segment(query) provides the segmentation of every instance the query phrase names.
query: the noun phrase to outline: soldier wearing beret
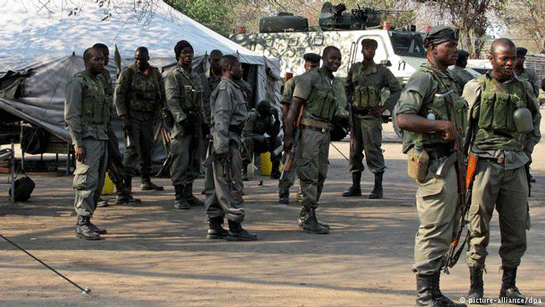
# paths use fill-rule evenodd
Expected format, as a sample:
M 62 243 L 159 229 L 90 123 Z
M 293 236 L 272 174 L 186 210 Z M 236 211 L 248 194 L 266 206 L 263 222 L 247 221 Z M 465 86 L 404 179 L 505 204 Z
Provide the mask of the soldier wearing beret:
M 527 53 L 527 49 L 523 47 L 516 47 L 516 58 L 515 69 L 514 69 L 516 76 L 529 82 L 533 91 L 535 97 L 539 97 L 539 89 L 540 87 L 538 78 L 535 71 L 531 69 L 524 68 L 525 59 Z
M 426 152 L 430 158 L 427 171 L 423 170 L 421 176 L 417 176 L 418 188 L 416 195 L 416 206 L 420 224 L 415 239 L 414 261 L 413 270 L 416 274 L 417 294 L 416 306 L 467 306 L 453 302 L 441 293 L 439 284 L 441 268 L 446 264 L 446 256 L 455 233 L 456 215 L 458 208 L 458 200 L 457 177 L 455 163 L 447 166 L 443 176 L 436 176 L 437 169 L 453 154 L 453 145 L 465 128 L 467 103 L 458 93 L 455 81 L 448 71 L 448 66 L 455 64 L 457 58 L 458 32 L 445 26 L 436 26 L 427 33 L 424 42 L 428 50 L 428 63 L 423 64 L 410 78 L 402 93 L 396 108 L 397 122 L 403 133 L 403 152 Z
M 382 186 L 383 176 L 386 167 L 381 146 L 382 142 L 382 115 L 386 109 L 391 111 L 399 98 L 402 89 L 397 79 L 388 68 L 381 64 L 375 64 L 374 57 L 378 44 L 376 40 L 370 39 L 363 39 L 362 44 L 363 61 L 354 64 L 349 70 L 346 83 L 347 98 L 351 106 L 353 123 L 350 148 L 350 171 L 352 175 L 352 186 L 341 195 L 344 197 L 361 196 L 361 189 L 360 185 L 361 177 L 364 168 L 363 161 L 365 152 L 366 164 L 375 177 L 374 187 L 369 195 L 369 199 L 379 199 L 383 197 L 383 190 Z M 388 89 L 390 94 L 386 101 L 382 102 L 381 97 L 384 89 Z

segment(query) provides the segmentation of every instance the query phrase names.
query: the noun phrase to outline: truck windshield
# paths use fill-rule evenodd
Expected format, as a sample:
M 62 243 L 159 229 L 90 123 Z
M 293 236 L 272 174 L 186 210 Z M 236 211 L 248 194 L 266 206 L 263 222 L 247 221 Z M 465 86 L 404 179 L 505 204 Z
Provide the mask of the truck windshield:
M 393 45 L 394 53 L 400 56 L 408 56 L 413 57 L 426 58 L 427 51 L 423 45 L 422 38 L 421 34 L 416 32 L 402 31 L 391 31 L 390 34 Z

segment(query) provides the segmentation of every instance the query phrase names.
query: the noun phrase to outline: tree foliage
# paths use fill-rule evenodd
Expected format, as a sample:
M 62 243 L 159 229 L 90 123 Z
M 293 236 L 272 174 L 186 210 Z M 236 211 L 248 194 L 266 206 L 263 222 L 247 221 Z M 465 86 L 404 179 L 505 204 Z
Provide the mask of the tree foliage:
M 445 17 L 449 18 L 452 25 L 460 30 L 460 47 L 469 51 L 474 58 L 479 58 L 482 49 L 484 45 L 484 37 L 490 25 L 489 15 L 501 12 L 509 0 L 415 0 L 415 1 L 429 5 L 435 6 L 439 8 L 439 12 L 446 15 Z
M 209 28 L 221 34 L 226 36 L 230 34 L 229 9 L 224 2 L 226 1 L 217 0 L 167 0 L 166 3 L 170 5 L 175 9 L 179 11 Z
M 501 15 L 506 24 L 510 25 L 509 33 L 526 39 L 525 41 L 516 42 L 517 45 L 523 45 L 532 50 L 545 54 L 545 15 L 542 13 L 545 12 L 545 0 L 511 0 L 506 10 L 505 9 Z

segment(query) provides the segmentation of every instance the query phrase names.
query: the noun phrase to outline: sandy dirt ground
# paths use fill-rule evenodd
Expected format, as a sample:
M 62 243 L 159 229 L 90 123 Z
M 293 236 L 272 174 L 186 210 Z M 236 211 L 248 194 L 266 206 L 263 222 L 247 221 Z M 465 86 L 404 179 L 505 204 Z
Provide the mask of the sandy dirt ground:
M 383 147 L 388 168 L 384 177 L 385 197 L 379 201 L 365 198 L 341 198 L 341 194 L 351 183 L 347 162 L 334 148 L 330 147 L 330 169 L 317 215 L 321 221 L 331 224 L 331 233 L 327 235 L 306 234 L 298 230 L 295 221 L 300 208 L 294 202 L 296 188 L 292 188 L 292 204 L 284 205 L 277 203 L 277 181 L 262 176 L 263 185 L 258 184 L 258 177 L 246 182 L 245 195 L 247 214 L 244 227 L 258 234 L 260 240 L 253 242 L 229 242 L 222 240 L 207 240 L 204 207 L 182 212 L 173 208 L 174 191 L 168 179 L 153 179 L 167 188 L 162 192 L 135 191 L 135 196 L 144 200 L 140 206 L 113 206 L 97 209 L 93 221 L 110 232 L 100 241 L 87 241 L 76 238 L 74 234 L 75 215 L 73 205 L 72 177 L 51 173 L 29 173 L 37 185 L 29 202 L 10 204 L 7 200 L 7 187 L 0 186 L 0 234 L 4 235 L 81 286 L 91 288 L 91 295 L 82 295 L 81 291 L 5 241 L 0 239 L 0 306 L 327 306 L 413 306 L 415 297 L 415 277 L 411 271 L 414 237 L 418 224 L 414 203 L 415 183 L 406 176 L 406 158 L 401 152 L 401 145 L 389 126 L 384 125 L 385 143 Z M 532 168 L 536 181 L 530 201 L 532 228 L 528 233 L 529 246 L 518 274 L 518 286 L 525 295 L 534 299 L 536 306 L 545 305 L 544 245 L 545 239 L 545 141 L 536 146 Z M 485 278 L 485 297 L 496 300 L 500 287 L 499 231 L 496 214 L 491 225 L 492 235 Z M 464 258 L 448 275 L 442 275 L 441 287 L 444 294 L 455 300 L 464 300 L 469 286 L 469 275 Z M 373 175 L 365 171 L 361 185 L 366 196 L 372 188 Z M 333 143 L 339 150 L 348 156 L 349 142 Z M 193 190 L 200 198 L 204 180 L 198 179 Z M 494 302 L 488 306 L 505 306 Z

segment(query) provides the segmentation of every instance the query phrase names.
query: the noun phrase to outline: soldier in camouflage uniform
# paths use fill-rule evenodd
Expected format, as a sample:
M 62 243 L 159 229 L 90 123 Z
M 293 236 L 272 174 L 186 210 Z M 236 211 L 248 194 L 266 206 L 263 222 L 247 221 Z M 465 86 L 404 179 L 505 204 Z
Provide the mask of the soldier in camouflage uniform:
M 244 124 L 244 128 L 242 134 L 243 143 L 242 154 L 243 159 L 242 162 L 243 166 L 242 171 L 243 180 L 248 180 L 247 175 L 247 168 L 255 154 L 260 154 L 266 152 L 270 152 L 270 158 L 272 166 L 270 177 L 273 179 L 279 179 L 280 175 L 279 169 L 280 163 L 280 153 L 276 154 L 273 152 L 281 146 L 281 141 L 277 134 L 280 132 L 280 122 L 277 111 L 273 109 L 268 101 L 263 100 L 253 109 L 249 111 Z M 264 137 L 266 133 L 269 137 Z
M 458 58 L 456 63 L 450 70 L 450 72 L 457 84 L 459 89 L 459 93 L 461 94 L 466 83 L 470 80 L 474 78 L 472 74 L 468 72 L 465 68 L 467 66 L 467 62 L 469 55 L 468 51 L 462 50 L 458 50 Z
M 424 43 L 428 50 L 428 63 L 423 64 L 410 78 L 403 91 L 395 110 L 399 127 L 403 130 L 403 152 L 407 153 L 412 148 L 418 149 L 422 147 L 429 156 L 429 165 L 424 179 L 418 182 L 418 189 L 416 193 L 416 206 L 420 223 L 415 239 L 415 262 L 412 269 L 416 273 L 417 293 L 416 306 L 467 306 L 463 304 L 456 304 L 442 294 L 439 286 L 440 270 L 446 263 L 446 256 L 455 233 L 458 207 L 457 177 L 455 163 L 445 166 L 444 176 L 439 176 L 435 173 L 453 152 L 453 144 L 465 130 L 467 104 L 457 91 L 457 85 L 447 69 L 449 65 L 456 64 L 458 32 L 446 26 L 432 27 L 425 37 Z
M 341 195 L 344 197 L 361 196 L 361 189 L 360 185 L 361 177 L 364 167 L 363 163 L 364 153 L 368 168 L 375 176 L 374 187 L 368 198 L 372 199 L 378 199 L 383 197 L 382 183 L 385 166 L 381 145 L 382 141 L 382 113 L 387 109 L 391 111 L 399 98 L 402 89 L 398 81 L 391 72 L 384 65 L 374 63 L 374 58 L 377 47 L 377 41 L 372 39 L 363 39 L 362 46 L 363 61 L 355 64 L 349 69 L 346 85 L 346 91 L 348 100 L 351 104 L 353 126 L 352 131 L 350 151 L 350 171 L 352 175 L 352 186 Z M 381 104 L 381 94 L 384 88 L 389 89 L 390 95 L 385 102 Z
M 202 134 L 201 126 L 204 121 L 203 114 L 204 81 L 203 77 L 192 70 L 192 64 L 194 53 L 193 48 L 189 42 L 182 40 L 177 43 L 174 49 L 178 65 L 166 75 L 165 81 L 167 105 L 175 120 L 175 124 L 172 131 L 170 148 L 172 157 L 170 172 L 172 183 L 175 189 L 175 208 L 186 210 L 192 206 L 202 206 L 205 204 L 193 195 L 193 181 L 199 176 L 201 163 L 199 157 Z
M 324 49 L 322 56 L 323 64 L 321 68 L 311 70 L 298 78 L 296 83 L 290 108 L 286 120 L 286 132 L 284 140 L 284 148 L 289 151 L 296 141 L 297 174 L 300 181 L 301 204 L 302 208 L 299 215 L 299 224 L 304 232 L 323 234 L 329 233 L 329 226 L 318 222 L 315 213 L 327 174 L 328 166 L 328 157 L 330 138 L 331 122 L 338 113 L 339 99 L 345 99 L 344 92 L 333 74 L 339 68 L 341 61 L 341 54 L 338 48 L 329 46 Z M 301 121 L 299 139 L 293 140 L 294 125 L 301 107 L 304 109 Z
M 131 203 L 141 203 L 140 199 L 133 198 L 131 191 L 125 188 L 124 180 L 125 174 L 125 168 L 123 164 L 123 156 L 119 150 L 119 142 L 112 125 L 108 125 L 108 170 L 110 178 L 116 187 L 116 204 L 121 205 Z M 111 112 L 112 120 L 115 113 L 113 101 L 114 90 L 110 74 L 106 68 L 99 76 L 103 82 L 104 87 L 106 94 L 110 99 L 112 108 Z M 93 47 L 101 50 L 104 57 L 104 68 L 109 64 L 109 50 L 107 46 L 98 42 Z M 99 201 L 99 206 L 108 206 L 108 200 Z
M 146 47 L 138 47 L 135 53 L 135 63 L 123 70 L 117 80 L 115 92 L 115 104 L 118 116 L 122 118 L 127 138 L 124 164 L 126 169 L 125 183 L 127 190 L 131 192 L 132 182 L 132 177 L 137 174 L 136 165 L 138 161 L 141 178 L 141 190 L 164 190 L 164 188 L 156 185 L 151 182 L 150 176 L 152 168 L 152 151 L 154 143 L 154 117 L 164 105 L 165 94 L 163 80 L 159 70 L 149 64 L 149 53 Z
M 501 242 L 499 253 L 501 258 L 503 273 L 500 297 L 517 304 L 524 304 L 525 299 L 515 285 L 517 268 L 527 247 L 526 230 L 529 226 L 528 197 L 528 186 L 524 166 L 529 161 L 531 149 L 540 141 L 539 125 L 541 117 L 533 90 L 525 80 L 517 77 L 513 73 L 515 65 L 515 46 L 510 39 L 498 39 L 492 43 L 490 54 L 492 70 L 480 77 L 469 82 L 465 87 L 463 94 L 470 106 L 470 132 L 467 136 L 470 142 L 470 152 L 478 157 L 469 213 L 469 249 L 467 253 L 467 262 L 470 269 L 471 285 L 468 298 L 483 299 L 483 281 L 482 277 L 490 236 L 490 222 L 494 209 L 498 211 Z M 518 118 L 517 112 L 525 110 L 528 119 Z
M 83 239 L 92 240 L 100 240 L 100 234 L 105 234 L 107 230 L 96 227 L 90 220 L 96 208 L 104 182 L 104 178 L 107 165 L 107 148 L 108 136 L 107 132 L 110 119 L 111 101 L 104 89 L 103 83 L 99 77 L 104 69 L 104 59 L 101 49 L 88 48 L 84 53 L 85 70 L 76 74 L 69 82 L 66 89 L 66 97 L 64 113 L 65 122 L 75 149 L 76 169 L 74 173 L 73 186 L 75 190 L 75 200 L 74 205 L 77 215 L 76 236 Z
M 280 178 L 278 188 L 279 186 L 279 203 L 285 204 L 289 204 L 289 189 L 294 183 L 295 179 L 295 175 L 296 161 L 292 161 L 294 166 L 290 171 L 285 171 L 284 177 Z M 282 122 L 285 123 L 287 114 L 290 106 L 291 101 L 293 97 L 293 92 L 295 87 L 295 83 L 299 76 L 295 76 L 289 80 L 285 83 L 284 88 L 280 102 L 282 106 Z M 317 54 L 313 53 L 308 53 L 303 56 L 305 62 L 304 67 L 305 71 L 307 72 L 314 68 L 319 67 L 320 65 L 321 56 Z M 285 155 L 284 158 L 283 164 L 285 161 Z
M 223 75 L 220 83 L 211 95 L 211 131 L 213 142 L 209 149 L 209 156 L 206 160 L 211 160 L 210 165 L 206 165 L 205 173 L 206 209 L 209 225 L 207 239 L 225 239 L 233 241 L 249 241 L 256 240 L 257 236 L 243 229 L 241 224 L 245 216 L 242 197 L 241 158 L 240 150 L 242 130 L 247 113 L 247 105 L 240 87 L 236 82 L 242 78 L 242 67 L 236 56 L 229 55 L 221 57 L 221 64 Z M 228 220 L 229 231 L 225 230 L 222 225 L 226 216 Z

